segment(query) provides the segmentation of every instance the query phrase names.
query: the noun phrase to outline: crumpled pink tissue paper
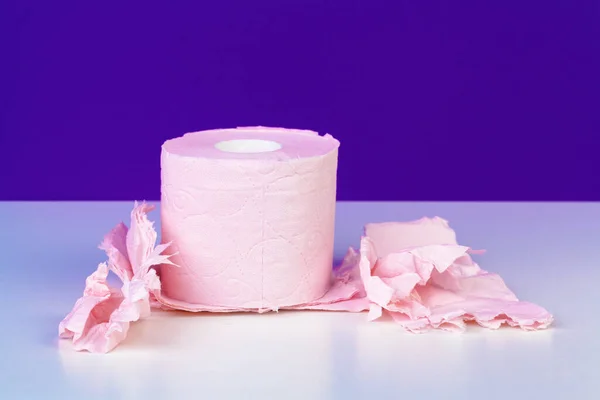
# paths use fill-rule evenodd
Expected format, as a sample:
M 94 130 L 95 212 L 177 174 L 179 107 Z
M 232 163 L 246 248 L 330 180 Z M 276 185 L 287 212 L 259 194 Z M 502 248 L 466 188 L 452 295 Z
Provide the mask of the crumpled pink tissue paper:
M 160 281 L 153 266 L 161 264 L 170 264 L 169 256 L 161 254 L 171 244 L 167 243 L 155 246 L 157 235 L 146 214 L 155 207 L 144 203 L 140 205 L 136 204 L 131 214 L 131 226 L 129 230 L 122 222 L 108 233 L 100 246 L 108 255 L 108 263 L 101 263 L 95 272 L 87 278 L 83 295 L 76 303 L 73 309 L 59 325 L 59 337 L 73 339 L 74 350 L 86 350 L 91 352 L 104 353 L 109 352 L 125 339 L 130 323 L 150 315 L 151 302 L 155 302 L 154 292 L 160 290 Z M 108 287 L 107 278 L 109 270 L 116 274 L 121 280 L 123 284 L 120 289 Z
M 483 327 L 496 329 L 505 324 L 528 330 L 546 329 L 553 321 L 552 315 L 537 305 L 519 300 L 498 275 L 483 270 L 471 259 L 471 254 L 478 252 L 457 244 L 456 235 L 445 220 L 437 217 L 402 223 L 398 222 L 367 224 L 358 251 L 350 248 L 341 265 L 333 270 L 330 290 L 322 297 L 312 302 L 281 309 L 360 312 L 368 310 L 368 320 L 375 320 L 387 313 L 408 332 L 422 332 L 432 329 L 463 331 L 467 321 L 474 321 Z M 163 253 L 171 243 L 156 245 L 157 234 L 146 214 L 155 207 L 144 203 L 136 204 L 131 214 L 131 225 L 129 229 L 122 223 L 109 232 L 100 246 L 108 255 L 108 262 L 100 264 L 95 272 L 87 278 L 84 293 L 59 326 L 59 337 L 72 339 L 75 350 L 102 353 L 109 352 L 126 338 L 130 323 L 149 316 L 151 307 L 176 310 L 226 312 L 241 311 L 233 308 L 179 304 L 162 298 L 160 280 L 154 267 L 160 265 L 169 268 L 177 268 Z M 109 287 L 106 279 L 110 269 L 124 282 L 120 289 Z
M 497 329 L 504 323 L 530 330 L 547 328 L 554 318 L 544 309 L 534 304 L 518 300 L 499 275 L 482 270 L 469 255 L 478 252 L 457 244 L 455 234 L 446 221 L 438 217 L 431 219 L 427 218 L 407 223 L 384 223 L 367 225 L 360 247 L 359 271 L 370 303 L 368 318 L 373 321 L 386 313 L 407 330 L 415 333 L 437 328 L 454 331 L 465 330 L 465 322 L 474 321 L 483 327 Z

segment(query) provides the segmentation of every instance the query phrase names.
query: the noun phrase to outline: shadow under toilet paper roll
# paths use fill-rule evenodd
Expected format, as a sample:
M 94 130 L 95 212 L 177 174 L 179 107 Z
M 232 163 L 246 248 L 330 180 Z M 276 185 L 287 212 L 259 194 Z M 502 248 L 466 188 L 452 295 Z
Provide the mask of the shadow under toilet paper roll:
M 323 296 L 330 286 L 334 235 L 338 141 L 329 135 L 320 136 L 314 132 L 274 128 L 254 127 L 190 133 L 168 141 L 163 146 L 161 160 L 162 179 L 161 220 L 163 242 L 173 242 L 172 250 L 178 252 L 172 259 L 180 268 L 161 268 L 162 296 L 191 304 L 261 310 L 272 310 L 311 302 Z

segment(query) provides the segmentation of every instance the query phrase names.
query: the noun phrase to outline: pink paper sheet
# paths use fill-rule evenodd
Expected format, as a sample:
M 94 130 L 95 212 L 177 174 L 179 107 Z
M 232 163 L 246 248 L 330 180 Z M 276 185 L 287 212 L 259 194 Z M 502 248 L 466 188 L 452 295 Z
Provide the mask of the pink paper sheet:
M 101 263 L 95 272 L 87 278 L 83 295 L 76 303 L 73 309 L 59 325 L 59 337 L 73 339 L 74 350 L 86 350 L 92 352 L 104 353 L 110 351 L 126 338 L 130 323 L 150 315 L 151 303 L 154 293 L 160 291 L 160 281 L 153 267 L 160 264 L 170 265 L 169 256 L 160 254 L 169 247 L 169 243 L 155 246 L 157 235 L 152 223 L 148 219 L 146 214 L 155 207 L 144 203 L 140 205 L 136 203 L 131 214 L 131 225 L 129 229 L 121 223 L 108 233 L 100 246 L 108 255 L 108 263 Z M 123 283 L 120 289 L 109 287 L 106 280 L 109 270 L 116 274 Z
M 361 239 L 359 268 L 370 304 L 369 319 L 374 320 L 387 313 L 406 329 L 413 332 L 420 332 L 435 328 L 464 331 L 466 321 L 474 321 L 487 328 L 497 328 L 504 323 L 530 330 L 547 328 L 553 320 L 552 314 L 535 304 L 519 301 L 513 292 L 509 290 L 500 276 L 481 269 L 469 255 L 474 252 L 468 247 L 457 245 L 455 233 L 442 218 L 425 219 L 404 223 L 369 224 L 366 228 L 366 236 Z
M 314 301 L 284 308 L 295 310 L 317 310 L 359 312 L 369 310 L 368 319 L 373 321 L 386 313 L 409 332 L 421 332 L 436 328 L 454 331 L 463 331 L 467 321 L 474 321 L 484 327 L 496 329 L 504 323 L 528 330 L 547 328 L 553 321 L 552 315 L 539 306 L 518 300 L 499 276 L 482 270 L 471 258 L 472 249 L 457 244 L 455 234 L 442 218 L 425 219 L 404 223 L 368 224 L 359 251 L 350 248 L 342 264 L 333 271 L 329 289 L 323 297 Z M 170 244 L 155 245 L 157 235 L 146 214 L 154 208 L 146 204 L 136 204 L 131 214 L 131 224 L 129 229 L 121 223 L 108 233 L 100 247 L 108 255 L 108 262 L 100 264 L 95 272 L 87 278 L 84 293 L 59 326 L 59 337 L 71 339 L 75 349 L 101 353 L 109 352 L 126 338 L 130 323 L 148 316 L 152 307 L 193 311 L 228 312 L 243 311 L 265 312 L 269 310 L 203 306 L 170 300 L 162 294 L 160 280 L 154 267 L 162 263 L 162 268 L 179 268 L 170 262 L 171 255 L 164 255 Z M 124 282 L 120 289 L 109 287 L 106 280 L 109 269 Z

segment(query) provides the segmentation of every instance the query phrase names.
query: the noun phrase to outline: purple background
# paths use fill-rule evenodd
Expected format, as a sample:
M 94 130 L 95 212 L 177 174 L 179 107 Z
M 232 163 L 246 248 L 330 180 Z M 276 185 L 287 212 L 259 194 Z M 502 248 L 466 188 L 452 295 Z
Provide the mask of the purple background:
M 469 1 L 462 2 L 281 0 L 164 2 L 11 1 L 0 2 L 1 71 L 0 78 L 0 200 L 76 200 L 159 199 L 159 147 L 164 140 L 194 130 L 243 125 L 261 125 L 306 128 L 330 133 L 340 139 L 339 200 L 600 200 L 598 141 L 600 122 L 600 10 L 599 1 Z

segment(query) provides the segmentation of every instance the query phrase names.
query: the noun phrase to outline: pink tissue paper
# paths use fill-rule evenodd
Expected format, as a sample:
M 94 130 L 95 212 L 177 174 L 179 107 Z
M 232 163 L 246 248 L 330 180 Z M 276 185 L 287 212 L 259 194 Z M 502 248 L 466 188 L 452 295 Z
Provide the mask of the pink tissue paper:
M 134 205 L 129 229 L 123 222 L 107 234 L 100 246 L 109 259 L 87 278 L 83 295 L 59 326 L 59 337 L 71 339 L 75 350 L 103 353 L 109 352 L 125 339 L 130 323 L 149 316 L 151 308 L 206 312 L 264 312 L 281 310 L 368 311 L 368 321 L 387 315 L 409 332 L 422 332 L 432 329 L 462 331 L 469 321 L 494 330 L 504 324 L 530 330 L 547 328 L 553 321 L 552 315 L 537 305 L 518 300 L 498 275 L 482 270 L 470 256 L 481 252 L 457 244 L 455 233 L 442 218 L 423 218 L 416 221 L 367 224 L 358 250 L 350 248 L 341 265 L 332 269 L 336 174 L 338 142 L 329 135 L 321 136 L 309 131 L 256 127 L 191 133 L 164 143 L 162 157 L 162 195 L 161 210 L 162 244 L 156 245 L 157 233 L 147 215 L 154 207 L 144 203 Z M 107 276 L 110 270 L 122 280 L 121 288 L 108 287 Z
M 171 260 L 181 267 L 162 270 L 163 291 L 160 300 L 169 305 L 192 311 L 269 311 L 311 302 L 322 297 L 329 288 L 333 253 L 337 159 L 339 142 L 329 135 L 320 136 L 316 132 L 273 128 L 253 127 L 190 133 L 163 143 L 161 160 L 161 238 L 171 243 L 176 253 Z M 230 151 L 223 151 L 222 143 L 237 143 L 241 146 Z M 251 149 L 247 144 L 258 140 L 264 147 Z
M 91 352 L 108 352 L 126 338 L 130 323 L 150 315 L 151 302 L 155 293 L 160 290 L 160 281 L 153 267 L 160 264 L 170 265 L 169 256 L 161 254 L 170 244 L 155 245 L 157 234 L 146 214 L 154 207 L 145 203 L 140 205 L 136 204 L 131 214 L 131 226 L 129 230 L 122 222 L 109 232 L 100 246 L 108 255 L 108 263 L 101 263 L 95 272 L 87 278 L 83 295 L 76 303 L 73 309 L 59 325 L 59 337 L 72 339 L 75 350 L 87 350 Z M 109 270 L 116 274 L 123 283 L 121 289 L 108 287 L 107 280 Z
M 497 329 L 504 323 L 530 330 L 547 328 L 553 321 L 552 315 L 537 305 L 518 300 L 499 276 L 482 270 L 470 257 L 472 250 L 456 243 L 455 235 L 444 219 L 437 218 L 406 222 L 368 224 L 359 251 L 350 248 L 342 264 L 331 272 L 329 289 L 323 297 L 312 302 L 284 308 L 295 310 L 318 310 L 359 312 L 369 310 L 368 320 L 376 320 L 386 312 L 407 331 L 420 332 L 436 328 L 462 332 L 467 321 L 474 321 L 487 328 Z M 161 283 L 153 267 L 162 263 L 164 268 L 180 268 L 169 261 L 170 256 L 162 254 L 170 244 L 155 246 L 156 233 L 146 215 L 153 207 L 146 204 L 136 205 L 132 213 L 131 230 L 121 223 L 108 234 L 100 246 L 108 254 L 108 263 L 101 263 L 96 271 L 87 278 L 83 295 L 59 326 L 60 337 L 73 339 L 74 349 L 94 352 L 108 352 L 125 339 L 130 322 L 149 316 L 151 307 L 187 310 L 176 303 L 167 303 L 161 297 Z M 106 280 L 109 269 L 123 281 L 122 289 L 108 287 Z M 240 310 L 205 306 L 202 311 L 236 311 Z
M 488 328 L 499 328 L 503 323 L 529 330 L 547 328 L 552 321 L 552 316 L 544 309 L 534 304 L 518 300 L 514 293 L 509 290 L 500 276 L 481 269 L 472 259 L 470 254 L 478 253 L 465 246 L 458 245 L 454 232 L 445 220 L 436 217 L 432 219 L 424 218 L 415 222 L 367 224 L 360 246 L 359 270 L 369 303 L 369 320 L 374 320 L 387 313 L 407 330 L 417 332 L 435 328 L 463 331 L 468 320 Z

